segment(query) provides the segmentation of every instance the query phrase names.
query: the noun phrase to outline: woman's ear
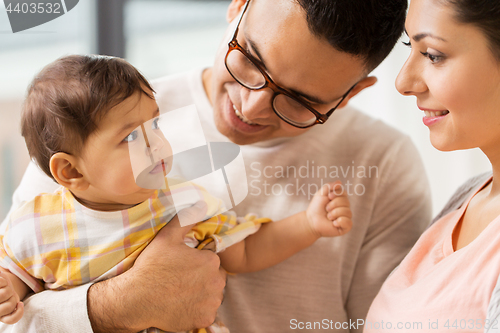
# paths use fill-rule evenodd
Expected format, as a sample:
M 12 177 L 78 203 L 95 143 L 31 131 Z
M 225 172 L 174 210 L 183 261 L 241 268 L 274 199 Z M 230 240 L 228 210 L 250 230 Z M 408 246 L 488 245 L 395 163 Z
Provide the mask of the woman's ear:
M 356 85 L 350 92 L 341 104 L 340 104 L 338 108 L 342 108 L 346 106 L 349 100 L 365 89 L 373 85 L 377 82 L 377 78 L 373 76 L 368 76 L 357 83 Z
M 226 19 L 229 23 L 233 21 L 238 15 L 245 4 L 247 0 L 232 0 L 228 8 L 226 15 Z
M 60 152 L 53 155 L 50 160 L 50 169 L 51 173 L 57 182 L 61 185 L 71 190 L 78 191 L 83 191 L 87 189 L 90 185 L 83 175 L 79 172 L 77 162 L 77 158 L 69 154 Z

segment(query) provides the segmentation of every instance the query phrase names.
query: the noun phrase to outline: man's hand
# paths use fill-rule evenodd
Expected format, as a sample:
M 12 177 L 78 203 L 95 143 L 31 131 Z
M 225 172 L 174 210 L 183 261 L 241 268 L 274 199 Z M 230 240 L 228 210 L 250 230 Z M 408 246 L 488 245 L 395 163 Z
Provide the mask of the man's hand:
M 180 227 L 177 216 L 160 231 L 154 239 L 139 256 L 130 270 L 114 278 L 92 285 L 88 293 L 88 308 L 89 316 L 94 332 L 136 332 L 151 327 L 156 327 L 166 331 L 181 331 L 209 326 L 215 320 L 216 312 L 222 301 L 226 275 L 220 267 L 219 257 L 215 253 L 189 248 L 183 241 L 184 236 L 193 226 Z M 180 213 L 198 216 L 197 212 L 189 212 L 193 209 L 201 209 L 198 205 Z

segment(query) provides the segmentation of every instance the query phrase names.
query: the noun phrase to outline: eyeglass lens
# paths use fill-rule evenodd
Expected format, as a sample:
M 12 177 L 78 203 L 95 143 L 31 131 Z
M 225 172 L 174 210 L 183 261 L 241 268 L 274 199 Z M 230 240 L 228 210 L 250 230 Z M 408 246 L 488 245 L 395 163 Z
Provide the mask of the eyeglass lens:
M 226 64 L 228 69 L 238 82 L 247 88 L 252 89 L 260 89 L 265 85 L 266 79 L 259 69 L 238 49 L 234 49 L 227 55 Z M 313 124 L 316 120 L 316 116 L 302 104 L 284 94 L 276 94 L 273 103 L 273 107 L 276 112 L 280 116 L 286 121 L 296 126 L 302 127 Z

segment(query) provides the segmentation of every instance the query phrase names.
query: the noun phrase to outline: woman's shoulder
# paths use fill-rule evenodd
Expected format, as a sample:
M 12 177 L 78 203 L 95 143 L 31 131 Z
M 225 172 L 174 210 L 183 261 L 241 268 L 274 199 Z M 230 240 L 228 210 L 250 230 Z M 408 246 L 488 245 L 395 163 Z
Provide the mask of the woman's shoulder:
M 469 179 L 458 188 L 443 208 L 434 219 L 432 223 L 434 223 L 438 220 L 452 211 L 459 209 L 466 200 L 477 188 L 483 184 L 492 177 L 492 172 L 488 172 L 475 176 Z

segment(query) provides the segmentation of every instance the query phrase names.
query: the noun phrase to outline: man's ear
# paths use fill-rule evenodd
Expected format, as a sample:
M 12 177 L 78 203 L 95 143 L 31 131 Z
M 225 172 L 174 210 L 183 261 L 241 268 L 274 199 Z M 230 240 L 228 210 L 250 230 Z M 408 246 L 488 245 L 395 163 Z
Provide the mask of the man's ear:
M 83 175 L 79 172 L 77 164 L 77 158 L 69 154 L 58 152 L 51 157 L 50 162 L 50 169 L 51 173 L 57 182 L 61 185 L 71 190 L 79 191 L 83 191 L 87 189 L 90 185 Z
M 229 23 L 233 21 L 238 15 L 245 4 L 247 0 L 232 0 L 228 8 L 226 15 L 226 19 Z
M 338 109 L 345 107 L 351 98 L 352 98 L 365 89 L 373 85 L 377 82 L 377 78 L 373 76 L 368 76 L 357 83 L 356 85 L 350 92 L 344 100 L 339 106 Z

